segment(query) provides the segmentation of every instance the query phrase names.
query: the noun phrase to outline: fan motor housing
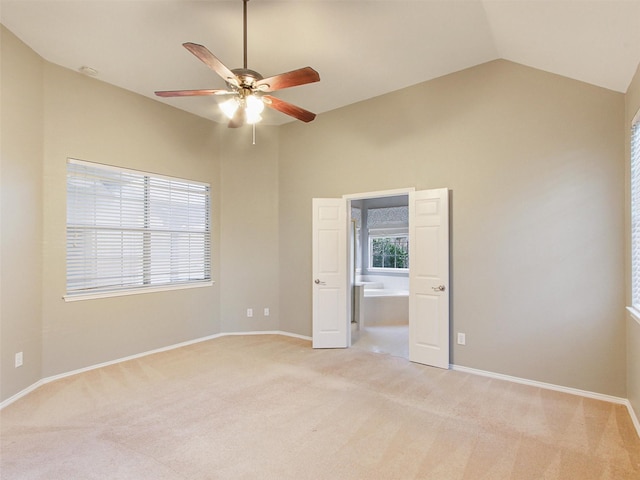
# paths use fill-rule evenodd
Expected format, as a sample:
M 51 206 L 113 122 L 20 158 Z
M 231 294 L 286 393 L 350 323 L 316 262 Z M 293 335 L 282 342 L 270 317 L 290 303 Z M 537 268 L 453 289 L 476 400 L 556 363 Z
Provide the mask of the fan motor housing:
M 254 70 L 242 68 L 239 68 L 231 70 L 236 76 L 240 88 L 253 88 L 256 82 L 263 79 L 263 76 Z M 233 86 L 232 85 L 227 82 L 228 86 Z

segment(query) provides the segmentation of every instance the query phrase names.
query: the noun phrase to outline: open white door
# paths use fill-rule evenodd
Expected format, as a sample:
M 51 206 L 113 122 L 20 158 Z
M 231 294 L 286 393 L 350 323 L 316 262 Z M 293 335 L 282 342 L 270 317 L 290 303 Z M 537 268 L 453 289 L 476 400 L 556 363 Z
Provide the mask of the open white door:
M 449 230 L 448 189 L 444 189 L 410 192 L 409 198 L 410 291 L 409 308 L 409 359 L 414 362 L 442 368 L 449 368 Z
M 350 345 L 350 326 L 347 314 L 347 242 L 346 201 L 342 199 L 312 199 L 313 215 L 312 226 L 313 234 L 312 247 L 313 297 L 312 340 L 313 348 L 344 348 Z

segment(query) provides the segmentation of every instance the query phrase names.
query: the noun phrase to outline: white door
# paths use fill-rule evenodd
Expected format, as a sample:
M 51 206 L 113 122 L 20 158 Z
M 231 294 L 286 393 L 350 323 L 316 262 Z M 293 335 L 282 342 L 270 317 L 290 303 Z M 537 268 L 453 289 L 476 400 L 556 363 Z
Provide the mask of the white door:
M 313 299 L 312 315 L 313 333 L 312 340 L 313 348 L 344 348 L 350 345 L 350 324 L 347 313 L 348 272 L 347 267 L 347 246 L 346 201 L 342 199 L 312 199 L 313 211 L 312 229 L 313 233 L 312 248 L 312 276 Z
M 449 233 L 448 190 L 444 188 L 424 191 L 410 192 L 409 198 L 410 291 L 409 306 L 409 359 L 414 362 L 444 368 L 449 368 Z

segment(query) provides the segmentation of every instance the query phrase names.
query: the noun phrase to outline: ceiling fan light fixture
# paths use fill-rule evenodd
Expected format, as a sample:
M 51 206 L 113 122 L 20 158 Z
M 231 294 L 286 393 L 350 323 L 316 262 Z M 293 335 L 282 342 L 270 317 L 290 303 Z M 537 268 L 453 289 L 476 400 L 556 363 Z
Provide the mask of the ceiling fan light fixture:
M 262 119 L 261 114 L 264 109 L 264 102 L 258 97 L 254 95 L 250 95 L 245 98 L 246 106 L 246 113 L 247 123 L 254 124 L 258 122 Z
M 257 72 L 247 68 L 247 4 L 248 0 L 243 0 L 243 50 L 244 58 L 243 67 L 231 70 L 227 67 L 204 46 L 190 42 L 183 43 L 184 47 L 227 82 L 227 90 L 215 89 L 157 91 L 156 96 L 165 97 L 200 96 L 215 95 L 232 95 L 235 97 L 218 105 L 229 120 L 228 127 L 237 128 L 247 123 L 254 124 L 262 120 L 261 114 L 265 106 L 305 122 L 309 122 L 316 118 L 315 114 L 283 100 L 265 94 L 283 89 L 320 81 L 319 73 L 310 67 L 306 67 L 275 75 L 265 78 Z
M 255 95 L 248 95 L 243 99 L 239 97 L 232 98 L 219 104 L 220 108 L 226 117 L 233 120 L 238 108 L 243 108 L 245 112 L 246 122 L 249 124 L 255 124 L 262 120 L 261 114 L 265 107 L 263 100 Z
M 239 98 L 232 98 L 228 100 L 219 104 L 220 108 L 226 117 L 230 119 L 234 117 L 235 113 L 239 107 Z

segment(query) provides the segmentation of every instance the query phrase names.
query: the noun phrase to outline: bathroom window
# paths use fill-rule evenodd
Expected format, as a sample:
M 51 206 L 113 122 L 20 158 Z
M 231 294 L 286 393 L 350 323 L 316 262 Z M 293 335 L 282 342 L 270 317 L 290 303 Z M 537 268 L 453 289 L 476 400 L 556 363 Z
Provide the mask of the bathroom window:
M 369 268 L 376 269 L 409 269 L 409 247 L 407 234 L 397 234 L 387 235 L 370 233 L 369 238 Z
M 67 164 L 67 225 L 66 229 L 67 289 L 66 300 L 135 293 L 152 290 L 211 285 L 210 225 L 210 188 L 208 184 L 70 159 Z

